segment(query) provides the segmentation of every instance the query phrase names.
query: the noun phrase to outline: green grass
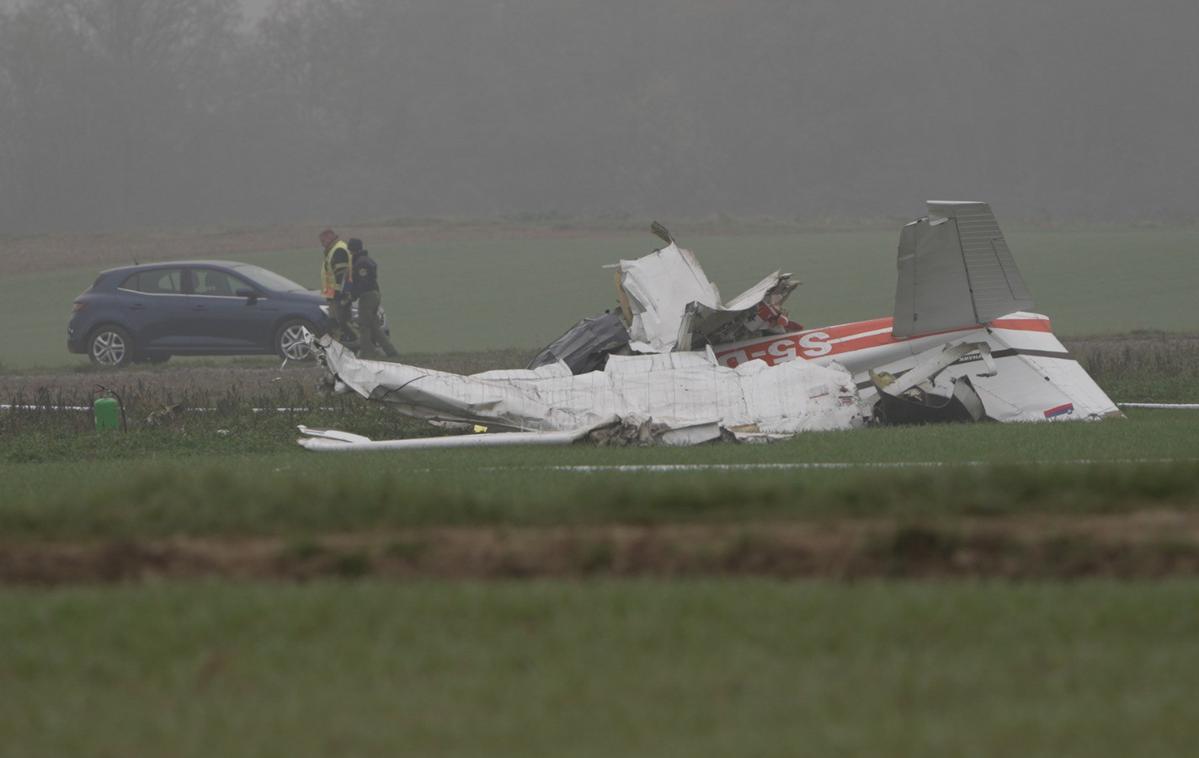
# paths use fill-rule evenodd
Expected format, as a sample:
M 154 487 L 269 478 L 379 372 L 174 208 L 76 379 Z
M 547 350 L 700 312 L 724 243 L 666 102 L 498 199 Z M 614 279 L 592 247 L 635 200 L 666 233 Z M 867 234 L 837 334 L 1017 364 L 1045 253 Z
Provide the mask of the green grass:
M 297 423 L 319 428 L 333 427 L 379 439 L 441 434 L 443 430 L 394 414 L 378 406 L 350 403 L 329 412 L 261 413 L 240 412 L 184 415 L 162 427 L 146 427 L 138 421 L 142 413 L 130 410 L 133 426 L 128 434 L 94 431 L 90 412 L 0 412 L 0 464 L 49 464 L 82 465 L 92 462 L 129 461 L 148 463 L 200 456 L 227 457 L 231 470 L 244 463 L 235 457 L 263 455 L 301 456 L 314 467 L 347 465 L 372 471 L 430 469 L 446 471 L 550 464 L 589 465 L 636 463 L 690 464 L 759 463 L 802 461 L 867 462 L 919 461 L 952 463 L 978 461 L 1002 463 L 1138 459 L 1191 459 L 1199 457 L 1195 412 L 1130 409 L 1126 418 L 1093 422 L 1037 424 L 947 424 L 907 427 L 871 427 L 846 431 L 804 433 L 786 441 L 762 445 L 711 444 L 693 447 L 603 448 L 587 444 L 556 448 L 528 447 L 461 450 L 383 451 L 344 456 L 303 452 L 295 445 Z
M 106 755 L 248 756 L 379 755 L 659 756 L 663 755 L 1030 756 L 1169 756 L 1190 754 L 1199 736 L 1193 713 L 1193 683 L 1199 679 L 1199 614 L 1199 585 L 1192 581 L 1151 584 L 797 584 L 741 580 L 731 581 L 388 585 L 369 582 L 291 586 L 171 585 L 134 588 L 0 592 L 1 756 Z
M 285 425 L 274 438 L 206 431 L 153 430 L 126 435 L 81 433 L 75 446 L 42 448 L 32 435 L 4 441 L 9 462 L 0 465 L 7 492 L 0 509 L 0 533 L 15 538 L 139 537 L 184 534 L 301 534 L 438 524 L 544 524 L 857 517 L 861 516 L 914 517 L 1040 512 L 1075 513 L 1199 507 L 1199 436 L 1188 412 L 1141 411 L 1128 420 L 1089 424 L 936 426 L 806 434 L 788 442 L 763 446 L 712 445 L 685 449 L 572 447 L 322 454 L 293 449 Z M 697 470 L 645 472 L 550 470 L 554 466 L 614 466 L 626 464 L 732 465 L 801 462 L 905 462 L 986 462 L 991 465 L 910 468 Z M 1169 459 L 1176 463 L 1120 463 L 1128 459 Z M 1069 464 L 1082 458 L 1097 462 L 1087 465 Z
M 393 340 L 404 353 L 543 346 L 581 317 L 602 311 L 616 303 L 611 273 L 600 266 L 647 253 L 655 241 L 649 234 L 563 239 L 430 241 L 395 249 L 372 249 L 382 268 L 385 306 L 393 322 Z M 1063 232 L 1013 231 L 1007 237 L 1041 311 L 1053 318 L 1058 336 L 1101 334 L 1147 329 L 1194 332 L 1199 325 L 1193 305 L 1193 284 L 1199 280 L 1199 231 L 1150 229 Z M 789 300 L 791 314 L 805 325 L 816 326 L 890 315 L 893 303 L 897 231 L 770 233 L 729 236 L 691 235 L 678 228 L 683 244 L 694 250 L 725 296 L 732 296 L 776 268 L 790 271 L 806 283 Z M 91 283 L 97 272 L 89 268 L 8 277 L 0 315 L 6 329 L 0 336 L 0 354 L 9 369 L 77 365 L 85 359 L 66 353 L 65 334 L 71 300 Z M 309 286 L 315 286 L 319 268 L 316 250 L 290 250 L 241 256 L 244 260 L 271 268 Z
M 1199 582 L 1145 584 L 781 583 L 764 580 L 385 584 L 360 578 L 353 582 L 272 585 L 209 583 L 0 591 L 0 756 L 119 755 L 856 755 L 1187 755 L 1199 738 L 1192 705 L 1199 658 Z M 7 541 L 95 539 L 122 542 L 174 535 L 284 535 L 296 557 L 323 549 L 323 534 L 439 524 L 588 524 L 887 517 L 933 528 L 940 518 L 1017 513 L 1075 514 L 1199 508 L 1199 441 L 1193 412 L 1130 412 L 1128 420 L 1089 424 L 939 426 L 806 434 L 784 444 L 663 449 L 563 448 L 322 455 L 296 449 L 294 423 L 333 426 L 381 438 L 433 431 L 361 404 L 291 415 L 243 413 L 254 398 L 193 397 L 227 404 L 220 413 L 186 415 L 154 429 L 139 422 L 159 399 L 132 397 L 134 428 L 128 435 L 93 433 L 88 414 L 0 413 L 0 533 Z M 649 235 L 590 239 L 421 243 L 398 250 L 377 249 L 398 344 L 406 353 L 537 346 L 614 300 L 608 262 L 643 254 Z M 1199 231 L 1119 230 L 1070 232 L 1010 231 L 1008 238 L 1037 301 L 1062 336 L 1155 329 L 1194 332 Z M 897 231 L 690 236 L 676 228 L 728 296 L 780 267 L 806 281 L 790 302 L 793 316 L 811 326 L 890 313 Z M 91 269 L 7 278 L 0 346 L 6 368 L 81 365 L 63 346 L 69 301 L 95 277 Z M 1130 351 L 1099 346 L 1080 356 L 1117 400 L 1194 400 L 1195 362 L 1169 344 Z M 644 473 L 551 471 L 548 466 L 823 462 L 946 462 L 946 467 L 905 469 L 694 471 Z M 316 253 L 290 250 L 243 257 L 313 286 Z M 370 568 L 364 556 L 345 554 L 337 570 L 350 579 Z M 1121 459 L 1173 459 L 1176 463 L 1128 464 Z

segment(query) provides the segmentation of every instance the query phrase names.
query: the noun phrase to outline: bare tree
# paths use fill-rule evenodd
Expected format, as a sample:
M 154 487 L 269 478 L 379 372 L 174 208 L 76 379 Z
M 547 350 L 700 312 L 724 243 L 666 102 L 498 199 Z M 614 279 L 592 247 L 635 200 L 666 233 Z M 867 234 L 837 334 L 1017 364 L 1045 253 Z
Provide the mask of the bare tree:
M 55 216 L 80 215 L 85 224 L 111 226 L 152 222 L 162 217 L 164 192 L 188 193 L 188 158 L 202 166 L 202 156 L 189 155 L 189 140 L 216 103 L 205 96 L 238 23 L 237 0 L 48 0 L 24 6 L 6 19 L 0 39 L 0 65 L 12 91 L 20 146 L 17 174 L 26 200 L 23 213 L 42 225 Z

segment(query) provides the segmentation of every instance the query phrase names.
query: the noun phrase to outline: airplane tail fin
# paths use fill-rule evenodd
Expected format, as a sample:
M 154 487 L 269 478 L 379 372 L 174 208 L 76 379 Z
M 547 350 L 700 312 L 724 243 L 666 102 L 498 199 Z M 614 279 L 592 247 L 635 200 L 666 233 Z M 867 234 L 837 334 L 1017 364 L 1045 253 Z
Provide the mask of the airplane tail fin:
M 906 224 L 901 233 L 898 260 L 898 278 L 894 315 L 893 336 L 904 338 L 985 323 L 1009 313 L 1034 310 L 1033 301 L 989 205 L 981 202 L 947 201 L 928 201 L 929 215 Z

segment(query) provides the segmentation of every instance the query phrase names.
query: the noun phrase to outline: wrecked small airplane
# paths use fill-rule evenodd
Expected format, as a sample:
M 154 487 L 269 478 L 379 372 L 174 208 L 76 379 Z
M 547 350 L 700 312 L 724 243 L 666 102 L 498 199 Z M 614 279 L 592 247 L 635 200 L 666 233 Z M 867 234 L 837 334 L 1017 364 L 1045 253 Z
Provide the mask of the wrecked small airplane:
M 922 423 L 944 421 L 1052 421 L 1119 416 L 1119 410 L 1052 333 L 1048 317 L 1032 312 L 1032 300 L 988 203 L 930 200 L 927 215 L 906 225 L 900 235 L 896 297 L 892 317 L 807 330 L 791 320 L 781 306 L 798 284 L 778 270 L 726 303 L 691 252 L 679 247 L 666 229 L 655 222 L 653 230 L 667 245 L 646 256 L 615 265 L 619 309 L 581 321 L 539 353 L 528 368 L 462 376 L 399 364 L 363 361 L 327 336 L 315 343 L 315 351 L 339 389 L 384 402 L 403 413 L 435 422 L 475 425 L 518 433 L 378 442 L 340 432 L 305 429 L 301 444 L 311 449 L 334 450 L 500 444 L 565 444 L 583 438 L 686 445 L 721 438 L 747 441 L 780 439 L 809 430 L 846 429 L 870 423 Z
M 773 364 L 799 358 L 822 365 L 835 362 L 852 372 L 864 403 L 873 403 L 873 416 L 882 422 L 957 420 L 1034 421 L 1120 417 L 1120 411 L 1052 333 L 1049 317 L 1032 312 L 1033 302 L 989 205 L 982 202 L 928 201 L 928 215 L 908 223 L 900 234 L 897 280 L 894 316 L 715 346 L 718 360 L 726 366 L 757 359 Z

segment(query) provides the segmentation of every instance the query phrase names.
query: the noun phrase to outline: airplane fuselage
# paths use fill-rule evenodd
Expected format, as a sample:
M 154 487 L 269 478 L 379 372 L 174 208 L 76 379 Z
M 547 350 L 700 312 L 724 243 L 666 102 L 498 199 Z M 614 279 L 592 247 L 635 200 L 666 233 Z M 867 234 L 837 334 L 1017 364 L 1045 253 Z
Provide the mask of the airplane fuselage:
M 1006 337 L 1005 342 L 1031 343 L 1027 347 L 1038 352 L 1067 353 L 1052 334 L 1050 321 L 1044 315 L 1020 312 L 1008 315 L 981 326 L 976 324 L 939 332 L 907 338 L 896 338 L 892 333 L 893 319 L 889 317 L 830 326 L 759 338 L 713 347 L 718 363 L 731 367 L 759 358 L 770 365 L 801 359 L 824 365 L 835 361 L 853 374 L 860 385 L 867 371 L 874 369 L 902 370 L 907 360 L 936 346 L 964 340 L 989 341 L 988 336 L 997 331 Z

